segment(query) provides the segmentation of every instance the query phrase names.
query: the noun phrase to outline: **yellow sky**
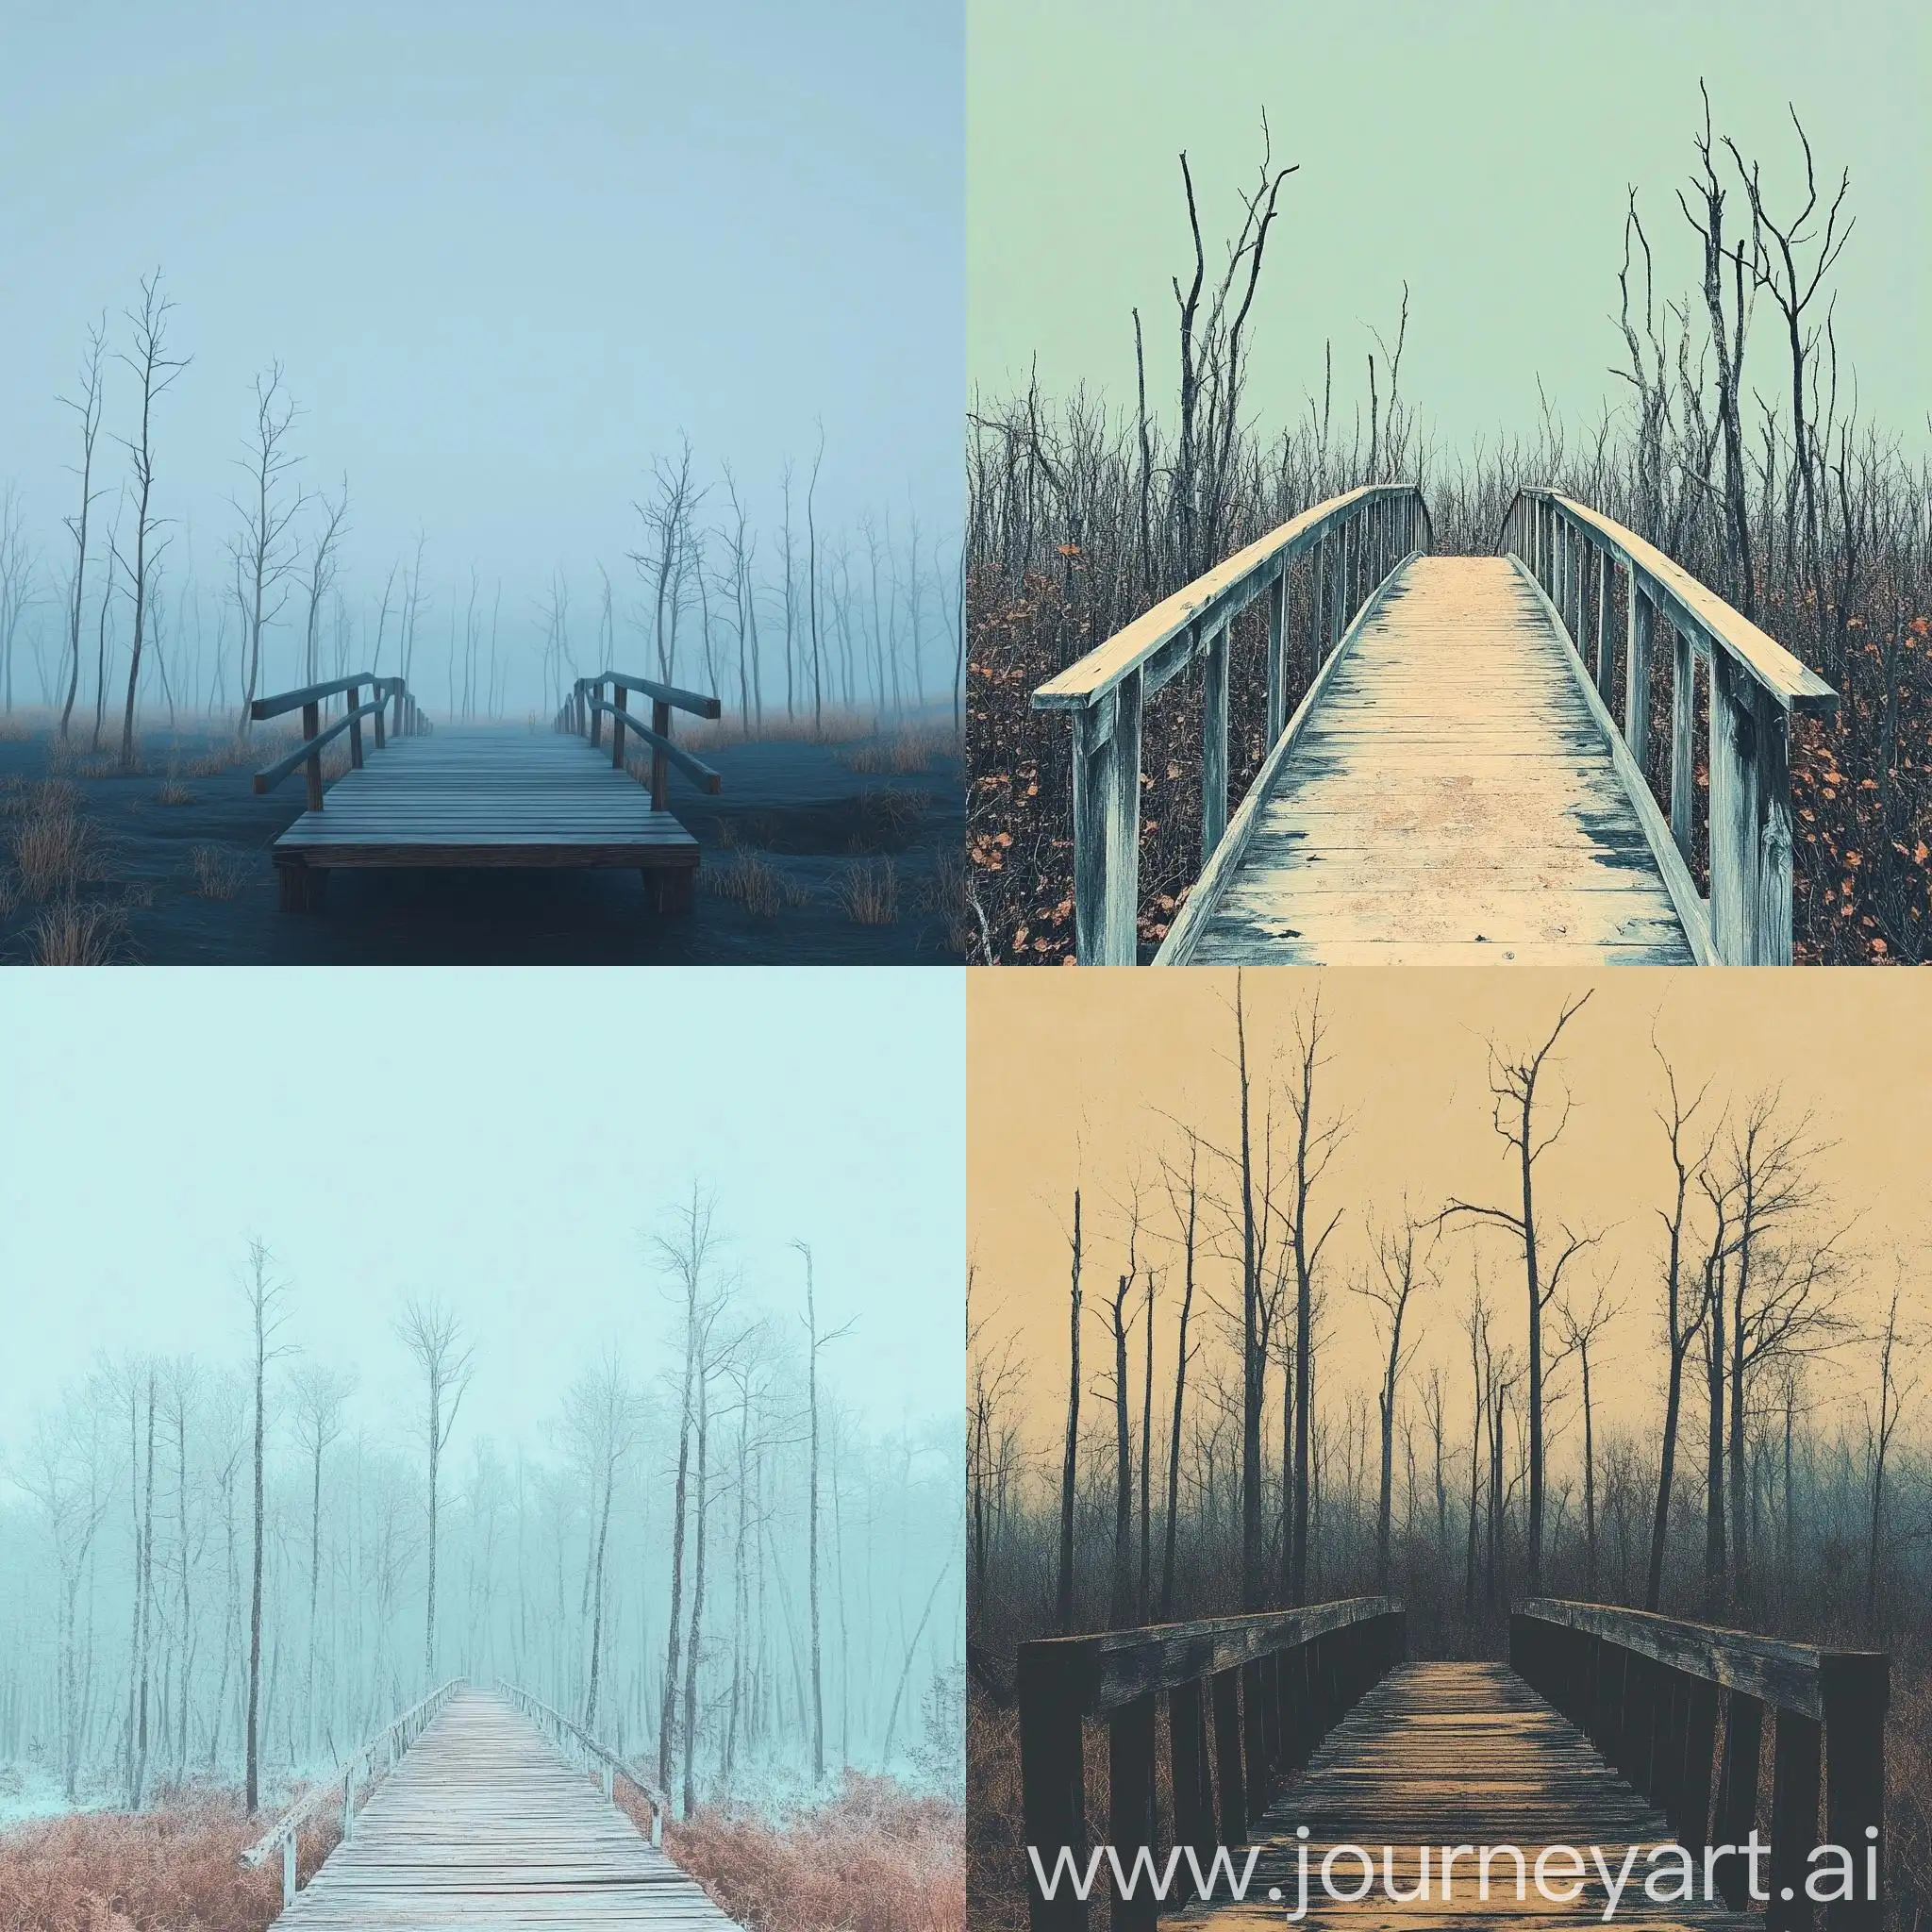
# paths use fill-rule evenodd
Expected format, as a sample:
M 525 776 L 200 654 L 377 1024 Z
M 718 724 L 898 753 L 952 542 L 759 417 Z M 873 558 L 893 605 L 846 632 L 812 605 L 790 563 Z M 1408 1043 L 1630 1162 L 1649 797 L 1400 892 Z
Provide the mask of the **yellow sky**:
M 1890 1279 L 1894 1246 L 1924 1247 L 1927 1128 L 1932 1128 L 1932 991 L 1917 974 L 1700 971 L 1587 974 L 1557 971 L 1301 972 L 1276 969 L 1243 975 L 1255 1071 L 1291 1040 L 1294 1015 L 1318 994 L 1329 1033 L 1322 1098 L 1352 1118 L 1321 1200 L 1344 1212 L 1331 1250 L 1326 1395 L 1364 1384 L 1373 1358 L 1365 1307 L 1343 1285 L 1366 1262 L 1365 1217 L 1399 1215 L 1405 1188 L 1415 1210 L 1432 1212 L 1451 1196 L 1507 1204 L 1514 1182 L 1507 1151 L 1491 1128 L 1487 1041 L 1524 1049 L 1541 1041 L 1567 998 L 1591 991 L 1559 1048 L 1560 1078 L 1575 1100 L 1568 1128 L 1539 1168 L 1539 1219 L 1603 1232 L 1586 1278 L 1611 1282 L 1620 1311 L 1598 1347 L 1599 1387 L 1624 1414 L 1649 1403 L 1655 1381 L 1660 1208 L 1669 1202 L 1669 1163 L 1655 1111 L 1663 1092 L 1652 1029 L 1688 1089 L 1711 1082 L 1711 1106 L 1774 1087 L 1831 1142 L 1816 1163 L 1844 1216 L 1857 1215 L 1863 1309 Z M 968 1174 L 974 1313 L 995 1333 L 1017 1335 L 1041 1431 L 1050 1429 L 1065 1390 L 1067 1226 L 1076 1181 L 1086 1192 L 1091 1360 L 1103 1339 L 1097 1302 L 1121 1270 L 1130 1176 L 1139 1161 L 1150 1218 L 1162 1234 L 1170 1224 L 1157 1156 L 1178 1145 L 1175 1119 L 1229 1146 L 1235 1130 L 1231 971 L 969 974 Z M 1443 1283 L 1420 1307 L 1427 1360 L 1455 1358 L 1456 1328 L 1478 1250 L 1500 1308 L 1499 1339 L 1521 1339 L 1521 1260 L 1507 1239 L 1449 1232 L 1436 1250 Z M 1171 1363 L 1177 1274 L 1157 1319 L 1157 1355 Z M 1208 1264 L 1202 1284 L 1226 1291 L 1238 1278 L 1226 1263 Z M 1914 1280 L 1922 1304 L 1932 1282 L 1922 1266 Z

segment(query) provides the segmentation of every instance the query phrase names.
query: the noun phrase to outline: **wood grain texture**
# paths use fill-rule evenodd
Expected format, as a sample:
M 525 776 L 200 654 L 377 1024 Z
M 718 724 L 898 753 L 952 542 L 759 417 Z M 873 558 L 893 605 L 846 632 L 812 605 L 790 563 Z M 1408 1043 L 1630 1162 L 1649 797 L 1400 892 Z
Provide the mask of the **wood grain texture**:
M 732 1923 L 670 1857 L 649 1846 L 627 1816 L 603 1798 L 595 1780 L 565 1763 L 535 1726 L 496 1695 L 467 1690 L 454 1697 L 358 1813 L 354 1838 L 338 1846 L 308 1887 L 274 1924 L 299 1932 L 414 1932 L 445 1927 L 635 1927 L 646 1932 L 732 1932 Z
M 305 812 L 274 844 L 277 863 L 323 867 L 444 866 L 610 866 L 641 869 L 696 867 L 698 842 L 672 813 L 653 808 L 648 792 L 575 737 L 453 730 L 429 738 L 401 738 L 362 769 L 347 772 L 327 792 L 324 810 Z
M 1602 1846 L 1615 1869 L 1628 1845 L 1652 1846 L 1672 1840 L 1664 1816 L 1613 1774 L 1582 1735 L 1504 1664 L 1429 1662 L 1398 1666 L 1343 1719 L 1248 1834 L 1259 1852 L 1248 1896 L 1241 1904 L 1197 1903 L 1162 1922 L 1235 1932 L 1280 1927 L 1298 1896 L 1299 1825 L 1308 1827 L 1312 1900 L 1302 1926 L 1315 1932 L 1419 1932 L 1437 1927 L 1542 1932 L 1601 1924 L 1606 1894 L 1592 1869 L 1580 1898 L 1564 1906 L 1541 1898 L 1532 1880 L 1538 1851 L 1551 1845 Z M 1717 1904 L 1654 1905 L 1641 1894 L 1646 1866 L 1641 1856 L 1612 1924 L 1627 1932 L 1659 1932 L 1663 1927 L 1731 1932 L 1760 1923 Z M 1324 1853 L 1335 1845 L 1362 1845 L 1376 1860 L 1375 1890 L 1359 1904 L 1335 1904 L 1321 1893 L 1318 1875 Z M 1532 1874 L 1525 1901 L 1517 1901 L 1513 1861 L 1499 1857 L 1491 1867 L 1491 1898 L 1478 1898 L 1475 1859 L 1466 1857 L 1454 1866 L 1454 1895 L 1441 1899 L 1441 1847 L 1487 1844 L 1522 1847 Z M 1383 1846 L 1393 1845 L 1396 1889 L 1414 1890 L 1421 1845 L 1432 1846 L 1430 1900 L 1392 1904 L 1382 1888 Z M 1360 1884 L 1360 1862 L 1345 1856 L 1335 1868 L 1339 1887 Z M 1553 1866 L 1552 1886 L 1574 1882 Z
M 1224 869 L 1212 901 L 1194 916 L 1189 957 L 1197 963 L 1691 963 L 1693 955 L 1638 816 L 1567 658 L 1570 646 L 1507 558 L 1415 557 L 1405 565 L 1366 617 L 1265 794 L 1245 807 L 1239 862 Z

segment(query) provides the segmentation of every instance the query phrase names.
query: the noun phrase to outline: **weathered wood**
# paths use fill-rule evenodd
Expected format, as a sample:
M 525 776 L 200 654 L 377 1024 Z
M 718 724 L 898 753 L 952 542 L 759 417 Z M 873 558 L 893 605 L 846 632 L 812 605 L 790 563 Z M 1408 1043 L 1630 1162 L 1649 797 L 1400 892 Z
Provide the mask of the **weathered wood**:
M 1245 1844 L 1250 1817 L 1239 1709 L 1240 1666 L 1236 1665 L 1217 1672 L 1208 1679 L 1213 1708 L 1220 1842 L 1230 1846 Z
M 1768 1932 L 1804 1932 L 1813 1922 L 1812 1907 L 1804 1890 L 1809 1854 L 1819 1838 L 1821 1725 L 1813 1717 L 1787 1707 L 1778 1710 L 1775 1727 L 1771 1854 L 1768 1862 L 1768 1884 L 1772 1895 L 1765 1916 Z
M 375 687 L 385 701 L 391 695 L 400 695 L 406 688 L 401 679 L 377 677 L 371 672 L 356 672 L 337 679 L 257 698 L 250 702 L 249 716 L 254 722 L 260 722 L 324 702 L 329 697 L 345 694 L 365 685 Z
M 1138 674 L 1119 683 L 1099 706 L 1074 713 L 1073 774 L 1076 954 L 1085 964 L 1136 964 L 1139 886 L 1139 778 L 1141 726 L 1140 682 Z
M 1692 856 L 1694 836 L 1695 683 L 1697 661 L 1690 634 L 1683 629 L 1674 629 L 1674 665 L 1670 799 L 1670 822 L 1674 841 L 1687 863 Z
M 591 709 L 611 718 L 612 755 L 610 761 L 613 768 L 624 769 L 624 740 L 626 735 L 649 746 L 653 754 L 651 790 L 654 809 L 664 810 L 664 786 L 661 767 L 667 763 L 675 766 L 708 795 L 715 795 L 723 789 L 719 773 L 673 741 L 655 726 L 660 722 L 668 727 L 668 709 L 659 703 L 654 707 L 654 725 L 648 726 L 625 709 L 625 691 L 621 690 L 615 702 L 594 698 L 590 701 Z
M 1045 1871 L 1053 1873 L 1061 1847 L 1067 1847 L 1078 1869 L 1086 1854 L 1084 1749 L 1080 1701 L 1049 1652 L 1042 1654 L 1039 1646 L 1021 1645 L 1015 1672 L 1023 1790 L 1023 1822 L 1027 1844 L 1037 1849 Z M 1042 1895 L 1028 1870 L 1028 1885 L 1032 1932 L 1085 1932 L 1089 1923 L 1087 1903 L 1062 1882 L 1050 1901 Z
M 1763 1704 L 1742 1693 L 1725 1692 L 1724 1739 L 1720 1769 L 1716 1825 L 1719 1841 L 1742 1845 L 1756 1822 Z M 1747 1874 L 1728 1867 L 1720 1872 L 1726 1902 L 1736 1908 L 1743 1908 L 1747 1898 Z
M 594 678 L 578 681 L 595 686 L 609 684 L 615 689 L 632 691 L 650 698 L 655 702 L 708 720 L 718 720 L 722 715 L 721 700 L 716 696 L 685 690 L 661 681 L 607 670 Z
M 1288 674 L 1286 623 L 1288 575 L 1286 569 L 1274 579 L 1268 591 L 1268 622 L 1265 738 L 1270 747 L 1277 741 L 1287 722 L 1286 701 Z
M 1885 1789 L 1885 1728 L 1889 1696 L 1889 1661 L 1884 1656 L 1827 1654 L 1821 1661 L 1825 1754 L 1826 1840 L 1852 1852 L 1857 1877 L 1856 1897 L 1830 1903 L 1825 1915 L 1828 1932 L 1874 1932 L 1885 1924 L 1885 1858 L 1877 1857 L 1877 1898 L 1868 1897 L 1865 1880 L 1868 1852 L 1879 1843 L 1884 1825 Z
M 1713 658 L 1709 729 L 1711 924 L 1720 957 L 1727 965 L 1790 964 L 1792 839 L 1790 794 L 1788 714 L 1758 684 L 1743 675 L 1731 659 Z
M 1111 1715 L 1108 1727 L 1109 1829 L 1111 1843 L 1123 1849 L 1124 1863 L 1131 1857 L 1134 1847 L 1152 1846 L 1157 1840 L 1155 1745 L 1157 1710 L 1155 1693 L 1149 1692 Z M 1133 1899 L 1114 1898 L 1111 1918 L 1112 1932 L 1153 1932 L 1158 1906 L 1145 1881 L 1136 1886 Z
M 1650 700 L 1656 610 L 1632 572 L 1626 571 L 1626 657 L 1624 685 L 1624 741 L 1639 770 L 1646 768 L 1649 741 Z
M 1227 821 L 1228 766 L 1228 714 L 1229 629 L 1223 625 L 1208 641 L 1204 655 L 1203 687 L 1202 827 L 1202 864 L 1210 859 L 1225 829 Z
M 508 1700 L 475 1690 L 454 1695 L 367 1800 L 354 1840 L 340 1845 L 275 1924 L 296 1932 L 408 1932 L 461 1925 L 663 1928 L 663 1932 L 728 1932 L 733 1924 L 665 1854 L 647 1843 L 628 1816 L 603 1797 L 599 1780 L 573 1765 Z
M 298 768 L 313 765 L 318 774 L 320 771 L 320 751 L 343 732 L 358 728 L 360 717 L 375 715 L 379 724 L 383 700 L 366 703 L 348 712 L 325 729 L 319 729 L 280 761 L 254 774 L 251 787 L 258 796 L 274 790 Z M 358 756 L 351 760 L 353 765 L 359 767 L 362 761 Z M 305 708 L 305 721 L 315 708 Z M 310 809 L 321 808 L 311 803 Z
M 1698 956 L 1684 912 L 1702 918 L 1694 887 L 1682 875 L 1680 909 L 1657 851 L 1670 843 L 1647 791 L 1628 782 L 1612 746 L 1617 735 L 1546 599 L 1506 559 L 1419 557 L 1394 571 L 1328 663 L 1267 759 L 1157 956 L 1157 963 L 1350 963 L 1363 959 L 1553 959 L 1689 962 Z

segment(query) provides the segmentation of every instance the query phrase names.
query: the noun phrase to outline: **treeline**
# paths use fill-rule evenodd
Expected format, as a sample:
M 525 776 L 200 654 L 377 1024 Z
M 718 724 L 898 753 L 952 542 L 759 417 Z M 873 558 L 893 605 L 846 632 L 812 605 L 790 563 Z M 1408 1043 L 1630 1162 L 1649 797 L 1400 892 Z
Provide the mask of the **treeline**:
M 1175 282 L 1173 399 L 1150 405 L 1144 323 L 1134 313 L 1139 392 L 1125 408 L 1091 394 L 977 398 L 968 441 L 967 603 L 973 855 L 993 958 L 1055 960 L 1071 943 L 1070 751 L 1063 722 L 1029 709 L 1030 691 L 1225 556 L 1314 505 L 1365 482 L 1413 482 L 1426 493 L 1439 552 L 1492 553 L 1518 489 L 1550 484 L 1599 508 L 1663 549 L 1833 683 L 1842 701 L 1830 719 L 1802 724 L 1793 746 L 1799 956 L 1812 961 L 1924 960 L 1932 931 L 1932 464 L 1859 410 L 1852 365 L 1831 313 L 1836 272 L 1851 233 L 1850 179 L 1822 180 L 1801 125 L 1793 143 L 1806 189 L 1786 199 L 1766 189 L 1758 161 L 1712 131 L 1707 104 L 1670 219 L 1688 223 L 1703 273 L 1690 291 L 1660 290 L 1638 192 L 1631 190 L 1616 276 L 1604 278 L 1621 388 L 1578 434 L 1546 405 L 1537 432 L 1469 450 L 1440 447 L 1401 389 L 1408 299 L 1338 393 L 1332 348 L 1300 420 L 1261 430 L 1246 406 L 1252 337 L 1284 172 L 1264 157 L 1217 278 L 1208 275 L 1192 177 L 1182 168 L 1195 254 Z M 1199 862 L 1200 670 L 1194 669 L 1143 720 L 1142 938 L 1157 941 Z M 1267 750 L 1259 608 L 1237 625 L 1230 691 L 1230 795 L 1239 799 Z M 1291 660 L 1292 706 L 1318 667 L 1301 648 Z M 1290 611 L 1291 637 L 1306 638 L 1307 612 Z
M 662 1339 L 636 1361 L 614 1346 L 563 1391 L 538 1441 L 452 1441 L 472 1383 L 517 1371 L 478 1355 L 458 1312 L 433 1298 L 408 1302 L 367 1355 L 370 1373 L 414 1389 L 408 1410 L 367 1418 L 355 1375 L 302 1354 L 316 1313 L 258 1243 L 248 1257 L 234 1358 L 106 1357 L 6 1452 L 11 1489 L 0 1568 L 0 1760 L 56 1780 L 64 1801 L 152 1807 L 194 1783 L 242 1784 L 250 1809 L 290 1780 L 329 1765 L 446 1678 L 516 1682 L 637 1761 L 682 1807 L 822 1789 L 846 1766 L 956 1787 L 963 1710 L 957 1437 L 939 1426 L 879 1435 L 840 1399 L 831 1340 L 804 1284 L 781 1316 L 761 1310 L 722 1266 L 712 1204 L 696 1194 L 661 1224 L 652 1247 Z
M 1825 1175 L 1826 1140 L 1807 1111 L 1774 1091 L 1736 1091 L 1653 1048 L 1658 1195 L 1617 1200 L 1615 1224 L 1646 1229 L 1640 1281 L 1619 1280 L 1593 1228 L 1549 1179 L 1548 1160 L 1588 1096 L 1561 1069 L 1590 996 L 1570 1002 L 1539 1037 L 1491 1041 L 1488 1074 L 1505 1180 L 1493 1196 L 1424 1201 L 1395 1174 L 1384 1200 L 1342 1193 L 1332 1169 L 1353 1122 L 1352 1097 L 1319 1004 L 1299 1009 L 1276 1057 L 1239 986 L 1228 1029 L 1228 1110 L 1152 1127 L 1124 1171 L 1092 1175 L 1066 1207 L 1066 1372 L 1027 1365 L 990 1317 L 975 1323 L 969 1371 L 968 1471 L 972 1636 L 991 1658 L 1031 1635 L 1253 1610 L 1372 1590 L 1404 1594 L 1419 1648 L 1494 1652 L 1512 1599 L 1557 1591 L 1712 1619 L 1883 1640 L 1923 1636 L 1932 1469 L 1924 1424 L 1924 1291 L 1905 1254 L 1876 1251 Z
M 297 428 L 301 411 L 283 365 L 273 361 L 256 375 L 236 437 L 237 488 L 200 525 L 221 531 L 219 560 L 195 557 L 192 521 L 167 472 L 169 392 L 192 359 L 178 348 L 174 304 L 156 272 L 125 319 L 92 325 L 66 405 L 74 415 L 73 486 L 53 535 L 37 536 L 19 480 L 0 485 L 0 712 L 33 702 L 52 712 L 57 731 L 131 759 L 140 714 L 245 733 L 255 696 L 364 670 L 408 678 L 424 702 L 454 719 L 549 718 L 577 675 L 616 667 L 704 685 L 746 735 L 841 721 L 906 719 L 958 691 L 963 639 L 958 555 L 949 533 L 925 531 L 914 511 L 861 516 L 856 531 L 827 531 L 819 500 L 823 440 L 807 475 L 782 466 L 775 528 L 758 528 L 731 467 L 702 475 L 690 442 L 651 464 L 631 545 L 612 563 L 511 578 L 471 563 L 436 581 L 424 535 L 402 554 L 350 566 L 353 512 L 349 477 L 310 483 Z

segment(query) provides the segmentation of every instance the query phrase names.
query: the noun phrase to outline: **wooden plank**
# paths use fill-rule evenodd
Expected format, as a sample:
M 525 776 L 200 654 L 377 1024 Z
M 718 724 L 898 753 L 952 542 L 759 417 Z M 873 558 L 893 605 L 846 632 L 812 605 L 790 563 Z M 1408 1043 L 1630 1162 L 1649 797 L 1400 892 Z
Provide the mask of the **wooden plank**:
M 1299 1902 L 1297 1827 L 1307 1827 L 1312 1896 L 1301 1927 L 1324 1932 L 1480 1932 L 1505 1926 L 1531 1932 L 1601 1924 L 1607 1895 L 1592 1864 L 1573 1905 L 1545 1900 L 1534 1889 L 1535 1860 L 1546 1846 L 1603 1846 L 1615 1870 L 1627 1847 L 1670 1842 L 1666 1819 L 1613 1774 L 1584 1736 L 1503 1664 L 1435 1662 L 1399 1665 L 1345 1717 L 1249 1833 L 1258 1855 L 1246 1900 L 1171 1905 L 1165 1923 L 1233 1932 L 1278 1928 Z M 1661 1907 L 1643 1899 L 1641 1858 L 1612 1923 L 1632 1932 L 1697 1927 L 1697 1932 L 1742 1932 L 1758 1922 L 1700 1900 Z M 1363 1845 L 1375 1860 L 1374 1890 L 1358 1904 L 1338 1904 L 1320 1892 L 1318 1874 L 1325 1852 L 1340 1845 Z M 1514 1863 L 1505 1856 L 1492 1861 L 1490 1899 L 1479 1898 L 1476 1857 L 1467 1854 L 1454 1866 L 1454 1896 L 1441 1898 L 1442 1846 L 1519 1845 L 1526 1856 L 1525 1899 L 1517 1900 Z M 1384 1888 L 1383 1849 L 1389 1845 L 1396 1890 L 1414 1892 L 1422 1845 L 1431 1847 L 1431 1898 L 1391 1903 Z M 1337 1886 L 1351 1890 L 1361 1882 L 1360 1861 L 1344 1855 L 1336 1864 Z M 1552 1885 L 1574 1883 L 1566 1866 L 1551 1867 Z
M 1656 853 L 1663 821 L 1650 827 L 1615 756 L 1628 756 L 1547 600 L 1507 558 L 1407 558 L 1357 621 L 1251 788 L 1217 854 L 1173 925 L 1156 963 L 1319 962 L 1384 958 L 1497 958 L 1505 953 L 1540 961 L 1689 963 L 1698 957 L 1696 938 Z M 1693 918 L 1702 908 L 1684 879 Z
M 535 1727 L 500 1697 L 469 1690 L 455 1696 L 374 1792 L 357 1819 L 355 1838 L 339 1845 L 308 1887 L 275 1923 L 298 1932 L 404 1932 L 454 1925 L 504 1926 L 640 1927 L 641 1932 L 730 1932 L 732 1922 L 670 1857 L 648 1844 L 628 1817 L 603 1797 L 595 1780 L 563 1759 Z

